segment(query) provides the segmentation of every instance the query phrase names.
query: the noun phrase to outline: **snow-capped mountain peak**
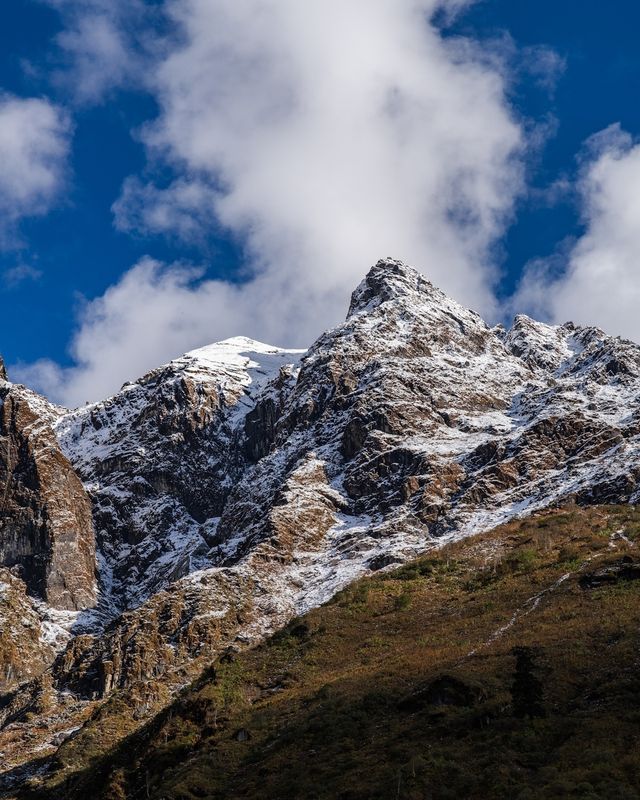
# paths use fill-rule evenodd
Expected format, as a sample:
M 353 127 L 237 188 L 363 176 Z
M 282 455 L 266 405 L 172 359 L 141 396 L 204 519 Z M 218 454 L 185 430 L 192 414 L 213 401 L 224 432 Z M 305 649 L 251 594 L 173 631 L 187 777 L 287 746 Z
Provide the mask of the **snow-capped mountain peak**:
M 354 292 L 346 321 L 319 337 L 307 351 L 286 350 L 239 337 L 202 347 L 152 371 L 103 402 L 46 417 L 53 444 L 81 482 L 93 512 L 98 580 L 97 606 L 85 608 L 75 622 L 76 632 L 55 671 L 56 684 L 95 696 L 151 675 L 171 675 L 230 644 L 256 641 L 294 615 L 326 600 L 359 575 L 408 559 L 453 538 L 462 537 L 558 502 L 635 502 L 640 496 L 640 347 L 592 328 L 545 325 L 519 315 L 510 330 L 488 327 L 480 317 L 448 297 L 414 269 L 390 258 L 377 263 Z M 10 488 L 22 485 L 11 461 L 4 461 Z M 12 536 L 27 536 L 15 519 Z M 24 391 L 7 383 L 8 393 Z

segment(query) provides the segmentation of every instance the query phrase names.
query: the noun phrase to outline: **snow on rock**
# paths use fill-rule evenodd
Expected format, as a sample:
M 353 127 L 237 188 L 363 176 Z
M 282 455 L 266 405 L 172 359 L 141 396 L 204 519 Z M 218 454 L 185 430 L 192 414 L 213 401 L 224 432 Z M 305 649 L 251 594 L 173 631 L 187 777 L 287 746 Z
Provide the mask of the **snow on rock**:
M 98 608 L 86 613 L 79 623 L 83 630 L 137 605 L 178 578 L 212 563 L 207 556 L 228 491 L 244 467 L 244 459 L 235 446 L 244 420 L 264 386 L 277 379 L 290 380 L 300 352 L 281 349 L 240 337 L 197 349 L 125 386 L 114 397 L 73 411 L 57 419 L 56 430 L 61 447 L 74 464 L 93 500 L 101 578 Z

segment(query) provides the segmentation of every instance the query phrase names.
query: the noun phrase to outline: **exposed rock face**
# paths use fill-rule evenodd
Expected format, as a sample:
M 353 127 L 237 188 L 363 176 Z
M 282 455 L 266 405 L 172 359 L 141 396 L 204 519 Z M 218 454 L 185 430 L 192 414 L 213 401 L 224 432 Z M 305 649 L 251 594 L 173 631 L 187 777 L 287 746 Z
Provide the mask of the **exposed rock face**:
M 95 547 L 91 505 L 81 481 L 59 446 L 52 428 L 57 415 L 56 410 L 41 398 L 25 389 L 2 381 L 0 385 L 0 564 L 15 569 L 32 594 L 43 599 L 53 608 L 75 610 L 89 607 L 95 603 Z
M 63 414 L 44 403 L 37 414 L 32 396 L 6 384 L 2 441 L 11 441 L 10 484 L 11 505 L 0 534 L 4 563 L 27 564 L 24 575 L 31 592 L 62 598 L 72 608 L 91 606 L 89 534 L 69 538 L 82 558 L 57 560 L 58 528 L 50 523 L 51 514 L 74 521 L 65 530 L 86 531 L 87 501 L 70 463 L 91 497 L 97 541 L 98 607 L 77 618 L 72 639 L 51 670 L 56 689 L 69 689 L 88 700 L 152 680 L 176 687 L 220 649 L 256 642 L 294 616 L 325 601 L 359 575 L 411 558 L 443 541 L 487 529 L 514 517 L 572 498 L 580 502 L 635 502 L 640 496 L 640 347 L 592 328 L 553 327 L 519 316 L 510 330 L 488 327 L 478 315 L 458 305 L 414 270 L 395 260 L 379 261 L 354 293 L 346 322 L 320 337 L 306 353 L 282 350 L 241 338 L 196 350 L 128 385 L 109 400 Z M 69 594 L 54 594 L 62 583 Z
M 255 399 L 268 383 L 262 402 L 276 404 L 279 388 L 293 381 L 289 364 L 300 355 L 240 338 L 194 351 L 124 387 L 120 393 L 103 402 L 81 408 L 57 419 L 56 431 L 63 448 L 92 496 L 98 541 L 101 588 L 100 615 L 111 619 L 116 612 L 135 607 L 171 582 L 194 571 L 216 563 L 209 555 L 227 496 L 248 465 L 267 447 L 266 417 L 259 421 Z M 244 436 L 244 426 L 252 429 L 252 435 Z
M 26 594 L 24 582 L 15 576 L 8 570 L 0 568 L 0 696 L 16 684 L 36 677 L 49 666 L 55 655 L 54 642 L 48 637 L 43 629 L 42 621 L 31 600 Z
M 255 641 L 290 617 L 322 602 L 359 575 L 382 564 L 399 563 L 444 539 L 483 529 L 572 496 L 582 502 L 629 501 L 637 496 L 639 348 L 597 330 L 547 326 L 520 316 L 510 331 L 489 328 L 478 315 L 459 306 L 414 270 L 389 259 L 376 265 L 353 295 L 346 323 L 322 336 L 305 354 L 281 351 L 247 340 L 234 340 L 194 352 L 124 388 L 118 396 L 62 417 L 56 426 L 63 447 L 92 492 L 100 540 L 104 615 L 125 607 L 133 609 L 104 636 L 91 637 L 56 670 L 60 681 L 73 680 L 99 694 L 137 679 L 146 658 L 154 673 L 174 670 L 179 663 L 230 643 Z M 223 635 L 201 636 L 194 648 L 184 624 L 229 606 L 245 609 Z M 116 678 L 100 678 L 124 635 L 129 659 L 115 658 Z M 179 644 L 170 651 L 149 646 L 149 634 Z

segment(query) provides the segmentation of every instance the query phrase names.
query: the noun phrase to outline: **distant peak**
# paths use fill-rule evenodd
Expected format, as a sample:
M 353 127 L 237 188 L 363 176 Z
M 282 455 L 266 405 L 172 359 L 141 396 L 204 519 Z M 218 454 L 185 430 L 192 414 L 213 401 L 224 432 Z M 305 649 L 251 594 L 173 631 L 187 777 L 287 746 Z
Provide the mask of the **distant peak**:
M 387 258 L 378 261 L 369 271 L 365 278 L 353 292 L 349 309 L 348 317 L 370 306 L 376 306 L 387 301 L 417 292 L 427 293 L 435 292 L 435 287 L 418 271 L 399 260 Z
M 280 349 L 272 345 L 243 336 L 236 336 L 206 345 L 193 351 L 189 354 L 194 354 L 214 348 L 219 349 L 223 348 L 240 352 L 243 351 L 269 352 L 276 351 Z
M 3 360 L 1 356 L 0 357 L 0 380 L 4 381 L 8 381 L 8 377 L 5 365 Z
M 252 354 L 284 354 L 289 353 L 295 355 L 306 351 L 279 347 L 262 342 L 246 337 L 239 336 L 230 338 L 210 344 L 188 352 L 184 356 L 197 359 L 205 358 L 218 357 L 224 358 Z

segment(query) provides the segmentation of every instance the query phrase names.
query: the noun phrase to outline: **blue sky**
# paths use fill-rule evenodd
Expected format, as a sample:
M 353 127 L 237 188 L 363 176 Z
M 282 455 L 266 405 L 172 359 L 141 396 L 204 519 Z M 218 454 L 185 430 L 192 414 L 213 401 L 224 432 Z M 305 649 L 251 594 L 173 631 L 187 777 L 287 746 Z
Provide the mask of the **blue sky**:
M 640 52 L 638 48 L 638 32 L 640 24 L 640 6 L 630 0 L 618 0 L 607 9 L 597 0 L 582 0 L 577 4 L 564 0 L 536 0 L 535 4 L 520 0 L 486 0 L 469 9 L 454 28 L 456 32 L 483 37 L 498 37 L 506 31 L 520 47 L 548 45 L 565 61 L 565 67 L 551 95 L 537 86 L 535 76 L 523 73 L 513 88 L 511 99 L 519 113 L 536 121 L 552 115 L 558 128 L 546 140 L 539 159 L 532 159 L 530 180 L 533 187 L 543 188 L 563 176 L 575 176 L 577 158 L 584 143 L 590 136 L 616 122 L 632 134 L 640 136 Z M 535 199 L 521 204 L 516 220 L 504 240 L 506 258 L 503 291 L 511 291 L 527 261 L 553 252 L 557 244 L 566 238 L 579 235 L 582 226 L 574 197 L 569 196 L 563 201 L 548 208 Z
M 225 42 L 201 45 L 209 12 L 190 0 L 178 0 L 183 28 L 161 16 L 163 3 L 140 4 L 136 18 L 98 0 L 79 4 L 71 0 L 13 0 L 3 8 L 0 29 L 0 90 L 11 98 L 44 100 L 65 117 L 68 152 L 57 178 L 57 190 L 42 205 L 12 221 L 0 247 L 0 351 L 21 377 L 61 400 L 77 402 L 95 386 L 97 395 L 141 369 L 214 337 L 271 334 L 297 345 L 319 327 L 319 319 L 306 326 L 304 303 L 329 311 L 326 326 L 340 319 L 346 287 L 357 283 L 358 269 L 343 277 L 309 278 L 291 306 L 281 311 L 279 298 L 290 289 L 294 269 L 249 296 L 234 294 L 234 286 L 274 269 L 284 245 L 270 233 L 261 172 L 221 203 L 226 185 L 247 172 L 237 153 L 217 152 L 233 146 L 225 132 L 210 153 L 200 136 L 185 144 L 201 104 L 221 102 L 216 92 L 196 94 L 177 118 L 180 70 L 192 70 L 198 81 L 226 82 L 231 66 L 216 55 Z M 469 237 L 484 254 L 478 266 L 478 288 L 459 298 L 496 320 L 520 309 L 555 320 L 579 314 L 570 302 L 550 304 L 548 297 L 575 297 L 598 312 L 600 299 L 583 296 L 591 280 L 584 260 L 610 257 L 612 245 L 599 234 L 616 202 L 627 206 L 625 168 L 612 172 L 623 160 L 635 157 L 635 137 L 640 135 L 640 107 L 638 103 L 640 7 L 628 0 L 605 7 L 595 0 L 583 0 L 579 5 L 555 0 L 483 0 L 470 4 L 448 25 L 440 12 L 432 29 L 447 43 L 464 36 L 476 48 L 472 59 L 478 80 L 499 74 L 503 95 L 497 98 L 484 82 L 486 119 L 505 114 L 490 143 L 469 158 L 485 159 L 480 178 L 488 185 L 466 203 L 464 214 L 474 216 L 473 203 L 488 203 L 490 221 Z M 156 311 L 119 343 L 123 368 L 101 379 L 99 343 L 112 340 L 114 330 L 103 326 L 147 301 Z M 68 33 L 107 22 L 129 60 L 122 71 L 86 46 L 79 57 L 78 37 L 69 44 Z M 171 206 L 169 217 L 188 221 L 186 232 L 166 224 L 132 223 L 158 208 L 159 191 L 188 186 L 198 200 Z M 256 96 L 230 82 L 233 114 L 260 132 Z M 210 7 L 227 16 L 229 38 L 244 30 L 252 48 L 261 35 L 233 16 L 222 0 L 213 0 Z M 318 218 L 333 196 L 320 180 L 309 198 L 299 189 L 292 209 L 309 200 Z M 94 90 L 80 89 L 90 69 L 114 77 Z M 113 209 L 129 179 L 134 190 L 116 226 Z M 125 297 L 123 278 L 148 255 L 163 266 L 143 262 Z M 428 117 L 411 125 L 424 124 L 425 148 L 435 152 L 443 140 L 430 137 Z M 282 256 L 296 263 L 304 261 L 306 241 Z M 262 321 L 270 309 L 289 326 L 278 328 Z M 475 268 L 461 265 L 458 286 L 467 286 Z M 359 251 L 332 241 L 332 258 Z M 606 128 L 611 132 L 593 150 L 584 143 Z M 557 283 L 573 266 L 579 272 L 577 284 Z M 433 90 L 434 102 L 448 103 L 446 85 Z M 149 339 L 139 357 L 126 360 L 141 338 Z M 83 368 L 87 378 L 77 389 L 65 390 Z M 466 257 L 452 250 L 452 275 Z M 592 322 L 605 325 L 615 316 L 615 309 Z M 614 333 L 637 336 L 631 322 Z M 188 14 L 203 16 L 190 34 Z M 544 259 L 523 283 L 525 267 Z M 444 56 L 436 51 L 431 69 L 436 73 Z M 263 266 L 260 248 L 271 248 L 269 263 Z M 500 178 L 493 187 L 490 172 L 496 162 Z M 405 258 L 400 232 L 394 253 Z M 138 25 L 143 42 L 130 36 L 131 26 Z M 263 147 L 243 130 L 248 146 Z M 189 328 L 192 304 L 199 323 Z M 281 0 L 282 20 L 286 20 L 288 0 Z M 326 146 L 343 151 L 339 137 Z M 104 360 L 117 365 L 118 350 Z M 282 202 L 282 218 L 286 220 L 288 196 Z M 521 178 L 510 168 L 516 156 Z M 610 204 L 601 210 L 596 192 Z M 455 279 L 447 289 L 459 297 Z M 211 118 L 198 123 L 206 134 Z M 209 326 L 206 299 L 213 301 Z M 328 41 L 339 34 L 327 26 Z M 635 286 L 632 268 L 624 276 Z M 193 47 L 180 49 L 191 35 Z M 197 60 L 211 58 L 204 70 Z M 160 81 L 147 79 L 158 69 Z M 190 329 L 172 338 L 170 331 Z M 516 127 L 522 142 L 513 143 Z M 620 256 L 633 262 L 633 252 Z

